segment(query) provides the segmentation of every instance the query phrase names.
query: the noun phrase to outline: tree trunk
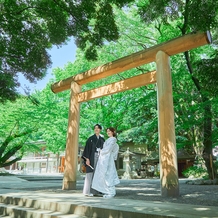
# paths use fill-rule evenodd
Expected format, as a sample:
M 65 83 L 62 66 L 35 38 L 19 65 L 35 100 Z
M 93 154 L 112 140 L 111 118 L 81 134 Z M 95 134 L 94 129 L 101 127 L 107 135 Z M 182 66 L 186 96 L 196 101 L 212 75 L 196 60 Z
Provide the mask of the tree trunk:
M 187 66 L 192 77 L 191 78 L 200 94 L 202 99 L 203 105 L 204 115 L 203 113 L 204 118 L 203 143 L 204 147 L 203 156 L 207 170 L 208 174 L 210 179 L 213 179 L 217 177 L 217 176 L 215 168 L 213 161 L 212 148 L 212 113 L 211 102 L 210 100 L 203 91 L 198 79 L 193 76 L 193 72 L 194 72 L 192 67 L 189 55 L 189 53 L 188 51 L 184 53 L 187 64 Z M 212 157 L 212 162 L 211 160 Z
M 187 66 L 190 74 L 191 74 L 191 78 L 196 87 L 200 94 L 202 99 L 203 105 L 204 115 L 203 113 L 204 118 L 203 137 L 203 143 L 204 147 L 203 156 L 209 177 L 211 179 L 217 178 L 218 175 L 217 175 L 213 161 L 212 146 L 212 111 L 211 102 L 207 95 L 203 92 L 202 87 L 198 79 L 193 75 L 194 73 L 190 58 L 189 53 L 187 50 L 186 52 L 184 52 L 185 57 Z M 182 31 L 182 35 L 185 35 L 187 31 L 188 22 L 189 16 L 189 6 L 190 0 L 186 0 L 185 2 L 184 21 L 183 26 L 178 28 Z
M 209 177 L 209 179 L 213 179 L 217 177 L 215 169 L 213 162 L 212 143 L 212 113 L 211 102 L 207 96 L 204 95 L 206 94 L 202 94 L 202 99 L 204 110 L 204 138 L 203 142 L 204 146 L 203 156 L 207 170 Z
M 60 156 L 59 151 L 56 155 L 57 160 L 56 163 L 56 173 L 60 172 L 59 171 L 59 166 Z
M 193 146 L 195 153 L 196 157 L 195 155 L 195 165 L 197 165 L 199 167 L 206 169 L 205 160 L 204 162 L 203 154 L 204 146 L 202 141 L 200 139 L 199 141 L 200 134 L 199 132 L 204 130 L 199 129 L 199 127 L 194 126 L 192 129 L 192 137 L 189 138 L 193 139 Z

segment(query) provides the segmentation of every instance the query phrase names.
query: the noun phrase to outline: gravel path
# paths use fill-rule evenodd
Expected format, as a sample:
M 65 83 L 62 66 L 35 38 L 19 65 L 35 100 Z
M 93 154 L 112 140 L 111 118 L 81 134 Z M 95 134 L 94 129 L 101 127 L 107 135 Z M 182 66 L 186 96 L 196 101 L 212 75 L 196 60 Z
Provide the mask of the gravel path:
M 180 197 L 176 198 L 165 198 L 161 196 L 160 189 L 160 181 L 157 179 L 144 179 L 142 180 L 122 180 L 120 184 L 116 187 L 117 193 L 116 198 L 123 199 L 128 199 L 148 201 L 156 201 L 176 203 L 183 204 L 201 205 L 210 206 L 218 206 L 218 185 L 192 185 L 186 184 L 186 180 L 180 180 Z M 39 192 L 67 193 L 71 194 L 76 193 L 81 193 L 83 185 L 83 181 L 80 181 L 77 187 L 77 190 L 65 190 L 49 188 L 42 190 L 31 189 L 34 191 Z
M 178 198 L 165 198 L 161 196 L 160 185 L 158 179 L 158 182 L 150 180 L 148 181 L 145 180 L 140 182 L 138 181 L 132 182 L 128 184 L 128 187 L 117 187 L 117 192 L 118 198 L 125 198 L 141 200 L 154 201 L 168 202 L 175 203 L 180 203 L 197 205 L 214 206 L 218 206 L 218 185 L 189 185 L 184 182 L 180 182 L 180 197 Z

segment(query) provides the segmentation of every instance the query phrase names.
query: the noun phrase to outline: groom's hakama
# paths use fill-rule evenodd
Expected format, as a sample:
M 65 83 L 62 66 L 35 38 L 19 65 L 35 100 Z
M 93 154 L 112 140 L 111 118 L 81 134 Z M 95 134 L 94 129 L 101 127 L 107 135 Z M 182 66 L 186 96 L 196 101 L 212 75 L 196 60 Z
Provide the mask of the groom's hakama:
M 100 135 L 99 138 L 95 135 L 93 135 L 87 140 L 85 148 L 83 154 L 82 159 L 83 157 L 85 163 L 87 157 L 90 161 L 90 165 L 95 169 L 93 169 L 89 166 L 86 165 L 86 175 L 84 184 L 83 193 L 84 195 L 88 195 L 92 194 L 94 195 L 98 193 L 97 191 L 92 189 L 91 187 L 93 178 L 93 176 L 95 172 L 96 165 L 98 161 L 98 149 L 102 149 L 103 148 L 104 140 Z
M 97 152 L 96 151 L 94 160 L 94 164 L 93 168 L 94 168 L 93 172 L 86 173 L 84 184 L 83 193 L 85 195 L 89 195 L 90 193 L 94 195 L 98 193 L 97 191 L 91 188 L 93 177 L 95 170 L 98 159 L 99 156 Z

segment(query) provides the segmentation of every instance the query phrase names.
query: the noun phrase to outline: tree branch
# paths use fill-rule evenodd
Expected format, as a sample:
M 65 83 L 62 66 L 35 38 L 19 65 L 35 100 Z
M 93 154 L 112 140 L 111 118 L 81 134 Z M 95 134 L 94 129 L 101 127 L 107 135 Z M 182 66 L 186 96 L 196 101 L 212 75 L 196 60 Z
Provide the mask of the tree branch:
M 127 34 L 123 33 L 123 35 L 124 35 L 132 41 L 133 41 L 138 45 L 142 47 L 144 49 L 146 49 L 147 48 L 143 42 L 139 42 L 135 39 L 131 37 Z
M 156 24 L 158 25 L 155 24 L 155 28 L 157 29 L 161 36 L 162 36 L 161 27 L 161 23 Z
M 8 162 L 7 162 L 0 164 L 0 167 L 4 167 L 9 166 L 14 163 L 22 159 L 22 156 L 21 156 L 19 157 L 18 157 Z
M 191 78 L 195 85 L 198 91 L 201 93 L 201 87 L 199 81 L 196 77 L 193 76 L 194 71 L 191 64 L 189 53 L 187 50 L 186 52 L 184 52 L 185 57 L 187 66 L 190 74 L 191 74 Z
M 187 30 L 188 22 L 189 11 L 188 8 L 189 4 L 188 6 L 190 0 L 186 0 L 185 3 L 184 19 L 184 20 L 182 28 L 180 28 L 180 29 L 182 33 L 182 35 L 185 35 Z
M 9 143 L 14 139 L 20 137 L 24 136 L 33 132 L 35 130 L 28 130 L 18 134 L 13 134 L 12 136 L 12 132 L 14 128 L 13 128 L 8 137 L 5 139 L 0 148 L 0 155 L 1 157 Z

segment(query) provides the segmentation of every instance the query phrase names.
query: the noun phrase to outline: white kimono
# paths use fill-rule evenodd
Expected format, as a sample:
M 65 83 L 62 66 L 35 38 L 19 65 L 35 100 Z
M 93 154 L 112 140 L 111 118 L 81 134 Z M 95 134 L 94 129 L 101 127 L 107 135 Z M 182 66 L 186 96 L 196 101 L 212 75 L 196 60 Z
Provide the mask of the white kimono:
M 114 160 L 115 161 L 117 159 L 118 151 L 119 151 L 119 147 L 116 142 L 117 141 L 115 137 L 110 137 L 110 138 L 106 140 L 103 146 L 103 148 L 100 152 L 99 158 L 97 164 L 94 175 L 92 183 L 92 188 L 104 194 L 109 195 L 115 196 L 116 195 L 115 186 L 116 185 L 120 183 L 117 173 Z

